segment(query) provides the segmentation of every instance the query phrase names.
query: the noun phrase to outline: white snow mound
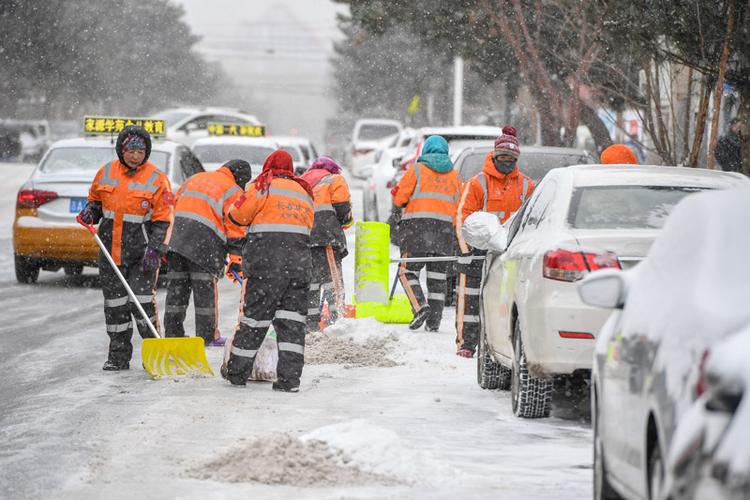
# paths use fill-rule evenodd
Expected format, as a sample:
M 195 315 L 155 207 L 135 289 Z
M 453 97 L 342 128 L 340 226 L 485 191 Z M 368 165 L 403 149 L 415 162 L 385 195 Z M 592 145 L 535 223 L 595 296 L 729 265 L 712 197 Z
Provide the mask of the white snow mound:
M 300 437 L 305 442 L 321 441 L 349 456 L 359 469 L 379 476 L 395 478 L 408 483 L 418 483 L 428 476 L 433 484 L 438 476 L 447 481 L 456 474 L 454 470 L 448 468 L 428 453 L 417 451 L 412 446 L 408 446 L 402 438 L 394 431 L 374 425 L 363 419 L 357 419 L 346 422 L 322 427 Z

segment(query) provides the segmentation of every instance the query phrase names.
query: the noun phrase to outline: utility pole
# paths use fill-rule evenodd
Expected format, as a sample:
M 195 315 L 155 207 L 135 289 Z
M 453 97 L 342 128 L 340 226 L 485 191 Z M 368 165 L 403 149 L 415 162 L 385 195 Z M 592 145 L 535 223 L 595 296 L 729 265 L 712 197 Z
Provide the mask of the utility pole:
M 463 101 L 463 82 L 464 62 L 462 56 L 456 56 L 454 60 L 454 91 L 453 114 L 453 125 L 458 126 L 462 125 Z

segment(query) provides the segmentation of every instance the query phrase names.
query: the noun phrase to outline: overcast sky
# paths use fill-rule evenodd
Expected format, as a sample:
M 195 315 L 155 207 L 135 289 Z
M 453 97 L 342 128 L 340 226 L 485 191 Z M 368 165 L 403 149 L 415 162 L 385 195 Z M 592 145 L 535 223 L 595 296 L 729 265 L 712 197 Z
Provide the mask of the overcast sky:
M 330 59 L 334 40 L 342 37 L 336 26 L 336 12 L 346 12 L 343 7 L 328 0 L 177 0 L 186 10 L 185 19 L 196 34 L 203 37 L 197 48 L 210 60 L 219 61 L 230 76 L 241 88 L 244 99 L 236 105 L 256 114 L 276 134 L 296 134 L 310 137 L 321 147 L 325 120 L 336 112 L 336 104 L 330 95 L 331 79 Z

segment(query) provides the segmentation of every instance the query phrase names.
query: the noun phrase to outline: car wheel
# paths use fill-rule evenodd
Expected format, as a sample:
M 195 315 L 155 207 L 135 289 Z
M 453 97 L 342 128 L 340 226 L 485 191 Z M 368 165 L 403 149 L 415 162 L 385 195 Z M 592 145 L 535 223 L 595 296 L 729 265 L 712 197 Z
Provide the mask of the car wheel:
M 664 466 L 662 456 L 658 442 L 656 438 L 651 450 L 648 463 L 648 477 L 649 499 L 654 500 L 662 498 L 662 494 L 664 478 Z
M 64 272 L 66 275 L 71 276 L 80 276 L 83 272 L 83 265 L 71 264 L 72 265 L 67 265 L 63 266 Z
M 594 489 L 594 500 L 621 500 L 621 496 L 615 492 L 608 480 L 607 475 L 607 470 L 603 453 L 603 445 L 600 432 L 598 426 L 599 420 L 598 407 L 595 402 L 592 415 L 594 435 L 593 450 L 593 459 L 594 465 L 593 469 Z
M 477 381 L 479 386 L 483 389 L 493 389 L 508 390 L 510 386 L 511 371 L 495 361 L 488 349 L 485 333 L 483 332 L 479 336 L 477 362 Z
M 513 411 L 516 416 L 524 418 L 545 418 L 549 416 L 551 411 L 551 400 L 553 385 L 552 380 L 536 376 L 530 373 L 528 367 L 523 346 L 521 329 L 519 320 L 517 320 L 514 329 L 514 355 L 511 380 L 512 402 Z
M 18 282 L 28 284 L 36 282 L 39 276 L 40 270 L 40 265 L 34 260 L 25 256 L 14 255 L 16 277 Z

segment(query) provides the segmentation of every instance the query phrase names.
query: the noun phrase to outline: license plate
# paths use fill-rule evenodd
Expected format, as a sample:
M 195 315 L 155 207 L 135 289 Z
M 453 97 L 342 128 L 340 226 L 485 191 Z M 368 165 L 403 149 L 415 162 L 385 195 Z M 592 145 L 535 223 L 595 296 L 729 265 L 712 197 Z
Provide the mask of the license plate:
M 69 208 L 71 213 L 79 213 L 85 206 L 87 202 L 87 198 L 70 198 L 70 204 Z

